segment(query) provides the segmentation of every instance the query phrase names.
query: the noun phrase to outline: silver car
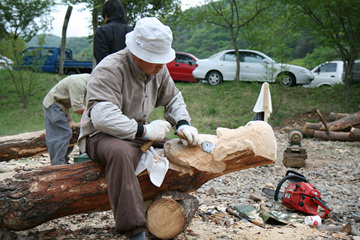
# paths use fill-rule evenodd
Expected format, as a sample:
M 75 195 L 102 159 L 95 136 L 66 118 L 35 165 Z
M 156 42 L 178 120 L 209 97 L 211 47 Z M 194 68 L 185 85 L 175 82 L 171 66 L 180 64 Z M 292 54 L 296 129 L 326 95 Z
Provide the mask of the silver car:
M 272 59 L 266 55 L 260 52 L 252 50 L 243 50 L 239 50 L 240 56 L 240 81 L 275 82 L 277 78 L 283 86 L 292 86 L 305 84 L 309 84 L 314 78 L 313 74 L 307 69 L 303 67 L 293 65 L 277 63 Z M 236 69 L 236 59 L 235 50 L 224 50 L 206 59 L 197 60 L 197 66 L 193 72 L 194 79 L 205 80 L 212 85 L 217 85 L 223 81 L 235 79 Z

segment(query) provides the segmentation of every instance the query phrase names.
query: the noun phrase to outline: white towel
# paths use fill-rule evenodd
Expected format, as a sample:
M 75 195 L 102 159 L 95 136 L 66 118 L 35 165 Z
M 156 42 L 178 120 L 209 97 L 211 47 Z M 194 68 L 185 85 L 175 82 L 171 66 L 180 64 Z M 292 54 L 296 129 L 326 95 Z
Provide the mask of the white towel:
M 159 148 L 155 149 L 151 146 L 146 152 L 142 154 L 141 158 L 135 172 L 136 176 L 145 170 L 147 170 L 151 181 L 155 186 L 160 187 L 164 179 L 169 167 L 169 163 L 168 159 L 164 156 L 164 149 Z
M 267 107 L 263 104 L 265 104 L 265 85 L 269 86 L 268 85 L 268 83 L 263 83 L 261 90 L 256 103 L 253 109 L 253 112 L 257 112 L 255 113 L 261 112 L 265 112 L 265 107 Z M 267 95 L 268 99 L 267 98 L 268 108 L 268 112 L 267 110 L 268 118 L 272 112 L 272 103 L 271 99 L 270 90 L 268 86 L 266 89 L 268 91 L 266 95 Z

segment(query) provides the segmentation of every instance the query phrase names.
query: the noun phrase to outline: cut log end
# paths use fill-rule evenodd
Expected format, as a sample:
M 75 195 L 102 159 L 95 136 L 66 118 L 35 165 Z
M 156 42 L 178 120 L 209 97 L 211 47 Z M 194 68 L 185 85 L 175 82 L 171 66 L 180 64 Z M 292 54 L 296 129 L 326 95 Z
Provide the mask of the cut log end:
M 194 197 L 188 194 L 183 193 L 174 191 L 169 191 L 158 195 L 154 200 L 150 206 L 147 211 L 147 219 L 148 229 L 151 234 L 158 238 L 163 239 L 171 239 L 175 237 L 185 230 L 191 221 L 196 212 L 198 208 L 199 204 L 198 200 Z
M 151 233 L 155 236 L 162 239 L 170 239 L 178 235 L 182 230 L 185 223 L 185 215 L 180 205 L 175 201 L 171 199 L 165 199 L 163 198 L 156 201 L 149 207 L 147 216 L 148 228 Z

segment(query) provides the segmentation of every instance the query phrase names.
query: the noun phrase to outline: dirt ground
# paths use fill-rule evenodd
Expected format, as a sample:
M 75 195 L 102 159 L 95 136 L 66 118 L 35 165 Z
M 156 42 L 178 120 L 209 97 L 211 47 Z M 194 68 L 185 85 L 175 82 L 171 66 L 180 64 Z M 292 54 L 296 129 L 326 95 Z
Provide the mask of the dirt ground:
M 316 181 L 321 190 L 329 188 L 329 193 L 324 194 L 330 206 L 335 206 L 333 213 L 328 219 L 323 221 L 323 225 L 330 228 L 325 230 L 304 224 L 305 215 L 294 211 L 290 211 L 282 206 L 280 202 L 277 203 L 261 194 L 261 189 L 265 183 L 281 178 L 287 169 L 283 166 L 281 155 L 284 148 L 287 144 L 287 134 L 290 129 L 301 127 L 309 119 L 317 119 L 316 111 L 303 114 L 286 122 L 286 128 L 274 128 L 278 144 L 278 160 L 274 166 L 265 166 L 228 174 L 208 183 L 192 194 L 199 199 L 200 205 L 198 212 L 194 217 L 186 230 L 178 235 L 174 240 L 214 240 L 218 239 L 233 240 L 241 239 L 258 240 L 272 239 L 285 240 L 292 239 L 296 240 L 335 239 L 349 239 L 360 240 L 360 237 L 349 233 L 345 227 L 346 223 L 350 223 L 355 230 L 359 228 L 359 220 L 343 217 L 351 211 L 359 215 L 359 205 L 360 197 L 353 197 L 350 192 L 345 198 L 334 199 L 342 184 L 340 179 L 337 186 L 328 186 L 327 182 L 317 181 L 320 176 L 326 176 L 332 169 L 337 168 L 329 176 L 330 178 L 336 174 L 345 181 L 349 172 L 354 171 L 353 166 L 359 166 L 360 143 L 337 143 L 317 141 L 312 139 L 304 139 L 304 146 L 309 150 L 308 165 L 299 171 L 309 176 L 309 181 Z M 74 215 L 53 220 L 29 230 L 17 232 L 8 231 L 0 228 L 0 239 L 10 240 L 57 239 L 126 239 L 125 235 L 120 235 L 114 231 L 114 221 L 111 211 Z M 292 222 L 286 225 L 280 225 L 266 224 L 264 228 L 228 215 L 222 220 L 206 219 L 202 218 L 200 213 L 205 213 L 214 208 L 223 212 L 232 203 L 238 203 L 242 201 L 257 208 L 261 205 L 265 205 L 270 208 L 288 212 L 302 220 Z M 249 192 L 259 197 L 257 201 L 250 199 L 247 190 L 237 192 L 243 188 L 248 188 Z M 359 180 L 352 181 L 351 175 L 348 182 L 354 184 L 354 191 L 359 191 Z M 233 183 L 243 181 L 239 188 L 235 188 Z M 148 239 L 158 239 L 148 233 Z M 340 208 L 342 203 L 347 208 Z M 275 174 L 282 175 L 274 178 Z M 311 152 L 311 148 L 317 150 Z

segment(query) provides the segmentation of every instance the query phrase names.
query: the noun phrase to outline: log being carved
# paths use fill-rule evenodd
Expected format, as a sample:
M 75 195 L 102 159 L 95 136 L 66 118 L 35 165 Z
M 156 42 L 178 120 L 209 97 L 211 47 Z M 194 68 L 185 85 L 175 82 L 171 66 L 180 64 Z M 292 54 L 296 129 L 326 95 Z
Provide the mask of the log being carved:
M 53 219 L 69 215 L 89 212 L 110 210 L 110 206 L 107 193 L 107 187 L 104 175 L 104 169 L 90 161 L 69 165 L 45 166 L 32 169 L 25 169 L 14 172 L 0 174 L 0 228 L 6 228 L 12 230 L 25 230 L 36 226 Z M 272 128 L 267 123 L 260 121 L 255 121 L 236 129 L 231 130 L 222 128 L 217 129 L 217 136 L 211 135 L 201 135 L 201 139 L 213 142 L 217 145 L 212 154 L 204 152 L 200 146 L 192 148 L 182 146 L 177 139 L 171 140 L 165 144 L 165 152 L 170 162 L 170 166 L 163 183 L 159 188 L 152 184 L 146 171 L 138 175 L 144 198 L 144 201 L 151 200 L 159 194 L 166 191 L 178 191 L 187 193 L 195 191 L 208 181 L 224 174 L 240 170 L 273 163 L 276 159 L 276 140 Z

